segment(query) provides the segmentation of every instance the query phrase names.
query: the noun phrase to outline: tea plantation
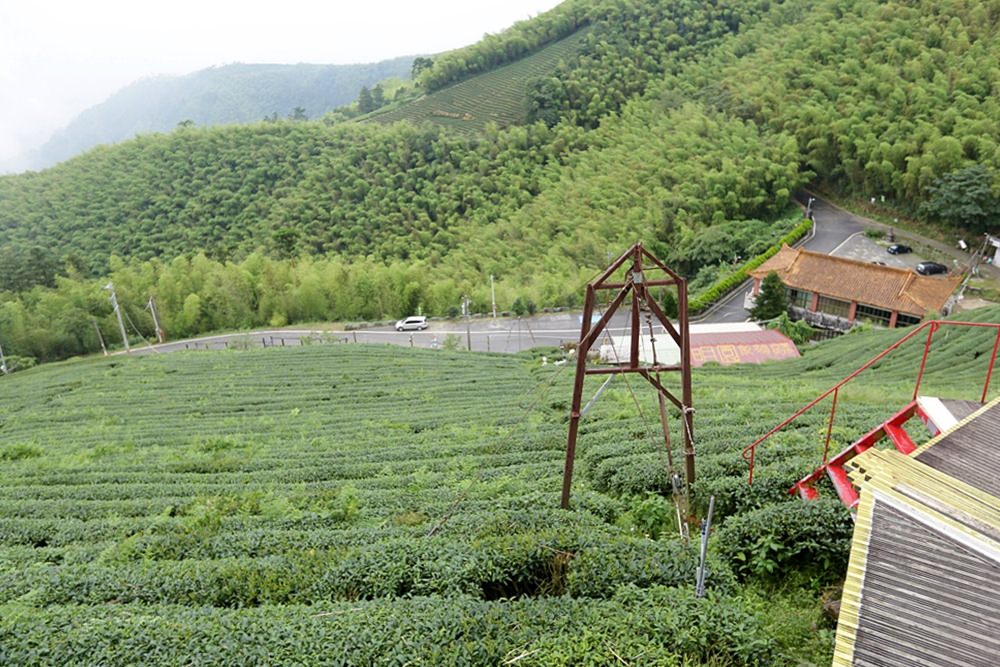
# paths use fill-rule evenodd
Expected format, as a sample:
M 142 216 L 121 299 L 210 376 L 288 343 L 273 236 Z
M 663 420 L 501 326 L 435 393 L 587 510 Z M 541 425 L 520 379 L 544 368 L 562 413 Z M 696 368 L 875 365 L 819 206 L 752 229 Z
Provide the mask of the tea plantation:
M 760 450 L 755 485 L 747 487 L 742 447 L 894 340 L 900 332 L 872 332 L 820 344 L 795 361 L 756 367 L 706 368 L 694 375 L 699 479 L 692 502 L 699 514 L 711 494 L 717 498 L 706 598 L 694 598 L 696 549 L 678 538 L 663 449 L 651 390 L 616 380 L 583 422 L 571 512 L 558 509 L 572 368 L 541 364 L 536 356 L 479 355 L 388 347 L 338 345 L 84 360 L 35 368 L 0 381 L 0 664 L 608 665 L 829 664 L 833 631 L 821 608 L 845 569 L 852 524 L 843 508 L 831 501 L 806 504 L 784 495 L 790 483 L 816 465 L 825 427 L 819 412 Z M 910 394 L 919 351 L 914 345 L 841 398 L 846 419 L 835 428 L 836 440 L 847 442 L 899 408 Z M 928 392 L 971 398 L 982 383 L 989 333 L 942 332 L 928 367 Z M 1000 310 L 993 307 L 970 316 L 996 322 Z
M 389 123 L 406 120 L 416 123 L 431 122 L 468 135 L 480 133 L 489 122 L 501 127 L 526 123 L 529 115 L 528 86 L 533 79 L 552 74 L 561 62 L 570 60 L 580 49 L 589 29 L 584 28 L 517 61 L 426 95 L 401 107 L 374 114 L 369 119 L 381 123 Z

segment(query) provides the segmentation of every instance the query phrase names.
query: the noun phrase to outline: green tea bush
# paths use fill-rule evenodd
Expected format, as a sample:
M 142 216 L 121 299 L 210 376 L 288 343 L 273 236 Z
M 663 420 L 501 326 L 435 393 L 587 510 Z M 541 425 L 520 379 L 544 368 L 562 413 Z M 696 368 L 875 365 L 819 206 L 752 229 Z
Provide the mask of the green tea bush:
M 729 518 L 739 516 L 746 512 L 776 503 L 781 503 L 789 497 L 788 491 L 795 482 L 807 474 L 816 464 L 815 458 L 803 455 L 761 466 L 756 466 L 752 486 L 748 480 L 748 475 L 745 464 L 741 473 L 733 476 L 710 477 L 702 471 L 693 488 L 693 501 L 699 516 L 704 516 L 707 511 L 710 497 L 715 496 L 715 518 L 720 524 Z
M 745 665 L 773 664 L 774 643 L 754 616 L 748 612 L 740 599 L 711 591 L 703 598 L 696 598 L 692 589 L 682 588 L 653 587 L 643 590 L 628 586 L 621 588 L 613 600 L 623 602 L 648 605 L 658 613 L 667 612 L 663 629 L 671 636 L 673 644 L 679 653 L 702 664 L 718 661 L 724 664 Z
M 81 622 L 78 606 L 58 606 L 35 610 L 19 605 L 7 605 L 0 616 L 0 653 L 6 663 L 27 666 L 42 665 L 142 664 L 147 665 L 202 664 L 242 666 L 254 664 L 367 665 L 438 665 L 489 666 L 507 663 L 536 666 L 562 664 L 584 665 L 637 664 L 668 667 L 696 664 L 757 665 L 775 664 L 776 647 L 758 620 L 737 599 L 711 593 L 705 599 L 696 599 L 691 591 L 659 587 L 645 590 L 628 586 L 610 600 L 576 600 L 568 597 L 492 602 L 463 598 L 423 598 L 244 609 L 116 604 L 90 607 L 87 622 Z
M 620 586 L 631 585 L 641 588 L 660 586 L 682 587 L 694 585 L 698 563 L 698 552 L 694 545 L 685 546 L 677 540 L 659 540 L 623 539 L 597 548 L 581 550 L 572 561 L 567 578 L 567 592 L 576 597 L 591 597 L 602 598 L 611 597 Z M 735 577 L 725 561 L 712 557 L 708 563 L 708 587 L 724 592 L 732 592 L 735 586 Z
M 624 457 L 610 457 L 597 464 L 591 474 L 591 482 L 596 490 L 619 495 L 643 495 L 647 493 L 669 494 L 673 491 L 669 474 L 662 455 L 655 453 L 648 453 Z
M 790 500 L 783 503 L 770 505 L 730 518 L 715 534 L 715 550 L 727 562 L 741 579 L 758 578 L 776 581 L 788 578 L 791 573 L 803 573 L 819 584 L 828 583 L 842 577 L 846 570 L 854 525 L 847 510 L 836 500 L 821 500 L 808 502 Z

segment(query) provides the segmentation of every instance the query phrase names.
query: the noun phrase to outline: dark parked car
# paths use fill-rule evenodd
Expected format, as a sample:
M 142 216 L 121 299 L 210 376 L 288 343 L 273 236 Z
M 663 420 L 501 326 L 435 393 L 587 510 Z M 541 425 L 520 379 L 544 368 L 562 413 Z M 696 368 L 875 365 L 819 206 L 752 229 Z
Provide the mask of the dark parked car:
M 917 265 L 916 272 L 922 275 L 927 275 L 946 274 L 950 271 L 947 266 L 936 262 L 922 262 Z
M 912 247 L 902 244 L 893 244 L 887 247 L 887 252 L 890 254 L 906 254 L 912 252 Z

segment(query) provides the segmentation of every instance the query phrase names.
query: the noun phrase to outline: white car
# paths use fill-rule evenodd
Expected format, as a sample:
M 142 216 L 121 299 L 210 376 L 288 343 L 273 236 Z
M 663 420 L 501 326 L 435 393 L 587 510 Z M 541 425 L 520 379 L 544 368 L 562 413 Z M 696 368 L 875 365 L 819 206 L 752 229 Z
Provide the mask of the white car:
M 395 327 L 396 331 L 419 330 L 425 330 L 428 326 L 427 319 L 423 316 L 411 316 L 396 322 Z

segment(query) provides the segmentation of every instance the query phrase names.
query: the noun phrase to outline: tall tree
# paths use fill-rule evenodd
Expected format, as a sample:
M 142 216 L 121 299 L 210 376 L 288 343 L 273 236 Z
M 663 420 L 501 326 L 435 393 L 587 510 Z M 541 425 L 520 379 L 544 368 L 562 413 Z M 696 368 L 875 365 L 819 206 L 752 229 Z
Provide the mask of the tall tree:
M 992 190 L 996 175 L 990 169 L 980 163 L 972 166 L 950 172 L 941 177 L 931 186 L 926 189 L 930 197 L 921 207 L 922 212 L 957 226 L 963 226 L 977 232 L 991 231 L 989 227 L 995 224 L 1000 211 L 1000 202 Z
M 764 321 L 773 319 L 786 312 L 788 305 L 787 292 L 777 273 L 771 272 L 762 280 L 760 291 L 757 297 L 755 306 L 750 312 L 752 318 L 758 321 Z
M 411 70 L 411 76 L 415 81 L 422 72 L 433 67 L 434 63 L 433 59 L 426 57 L 418 57 L 414 59 Z
M 372 94 L 368 87 L 364 85 L 361 89 L 358 100 L 358 109 L 363 114 L 371 112 L 376 108 Z

